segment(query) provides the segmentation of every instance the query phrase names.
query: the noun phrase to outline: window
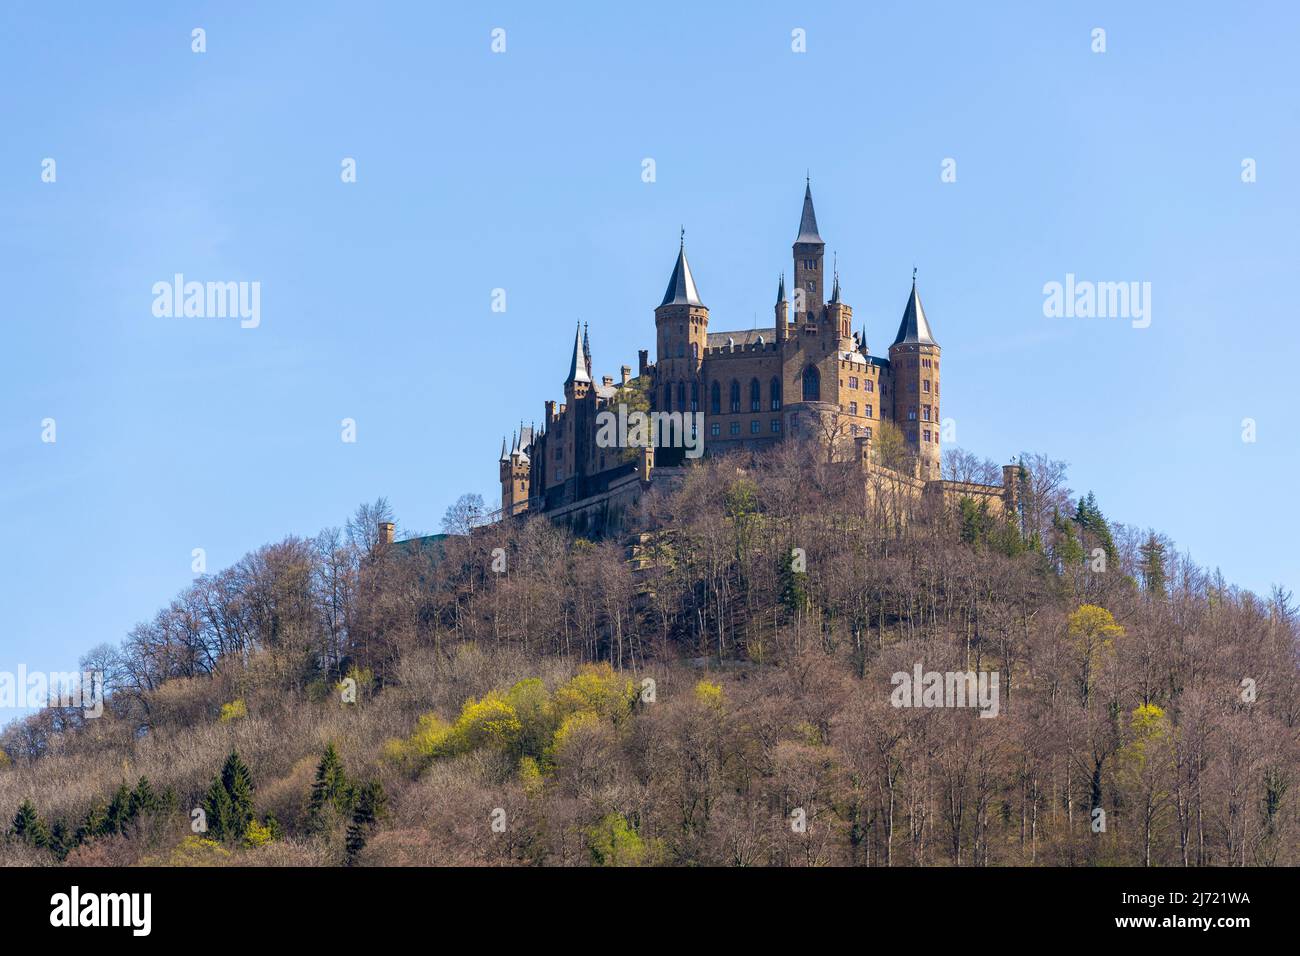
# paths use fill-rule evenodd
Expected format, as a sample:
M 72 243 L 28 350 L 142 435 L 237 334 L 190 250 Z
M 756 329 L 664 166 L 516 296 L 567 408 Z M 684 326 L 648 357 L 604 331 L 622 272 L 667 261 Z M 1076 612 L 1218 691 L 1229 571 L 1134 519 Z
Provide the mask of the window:
M 868 392 L 874 392 L 874 381 L 868 378 L 864 384 L 865 390 Z
M 732 421 L 730 425 L 729 432 L 732 435 L 740 435 L 740 427 L 739 422 Z
M 752 378 L 750 386 L 750 395 L 751 411 L 757 412 L 761 410 L 761 388 L 758 378 Z
M 554 456 L 557 461 L 561 460 L 563 456 L 563 450 L 562 446 L 557 446 L 555 450 L 555 456 Z
M 733 413 L 740 411 L 740 386 L 738 381 L 733 380 L 730 386 L 730 411 Z
M 802 383 L 803 401 L 820 401 L 820 375 L 818 369 L 814 366 L 809 366 L 803 374 Z
M 710 409 L 712 414 L 716 415 L 721 413 L 721 394 L 719 382 L 715 381 L 711 383 L 710 396 Z
M 854 416 L 858 415 L 858 406 L 856 402 L 850 402 L 849 406 L 850 414 Z
M 760 431 L 760 422 L 757 420 L 752 420 L 750 430 L 752 434 L 758 434 Z
M 923 420 L 927 422 L 931 421 L 931 406 L 925 405 L 922 410 L 923 412 Z
M 699 386 L 697 382 L 691 382 L 691 404 L 690 409 L 692 413 L 699 412 Z
M 909 409 L 908 415 L 908 419 L 914 422 L 917 418 L 917 412 L 914 407 Z
M 718 437 L 720 434 L 720 423 L 712 423 L 710 430 L 710 434 L 714 437 Z
M 865 416 L 869 418 L 873 416 L 873 407 L 870 403 L 864 406 L 864 412 Z
M 679 342 L 677 349 L 677 357 L 681 358 L 684 357 L 685 352 L 685 348 L 684 343 Z
M 865 433 L 866 437 L 870 439 L 872 436 L 872 428 L 870 427 L 865 428 Z
M 672 387 L 670 383 L 666 383 L 664 387 L 664 406 L 663 410 L 670 413 L 672 409 Z
M 924 392 L 929 393 L 931 390 L 931 384 L 930 380 L 923 380 L 922 384 L 922 388 Z
M 677 400 L 679 410 L 686 410 L 686 391 L 684 382 L 679 382 L 677 386 Z
M 781 406 L 781 384 L 779 378 L 773 377 L 770 383 L 770 404 L 771 410 L 780 410 Z
M 849 376 L 849 389 L 859 389 L 859 382 L 858 377 L 854 376 Z
M 926 429 L 923 433 L 923 439 L 926 443 L 930 443 L 930 430 Z
M 779 419 L 772 419 L 770 423 L 772 433 L 780 433 L 781 429 L 781 423 Z

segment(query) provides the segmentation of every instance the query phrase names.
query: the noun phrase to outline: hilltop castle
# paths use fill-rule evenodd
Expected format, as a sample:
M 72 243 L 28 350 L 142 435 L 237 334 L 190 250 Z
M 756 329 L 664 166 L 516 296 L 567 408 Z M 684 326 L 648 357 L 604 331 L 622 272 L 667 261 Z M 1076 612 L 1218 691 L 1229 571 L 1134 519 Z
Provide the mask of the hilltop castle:
M 871 454 L 871 441 L 886 421 L 896 425 L 906 446 L 907 466 L 889 471 L 894 485 L 911 495 L 965 496 L 988 500 L 1000 511 L 1013 494 L 1013 466 L 1004 467 L 1004 487 L 940 481 L 940 349 L 922 306 L 915 277 L 887 358 L 869 353 L 865 334 L 853 331 L 852 308 L 842 300 L 837 272 L 826 283 L 824 248 L 808 183 L 793 249 L 792 296 L 782 273 L 777 289 L 773 327 L 739 331 L 714 331 L 686 257 L 683 238 L 663 299 L 655 309 L 656 361 L 650 364 L 647 350 L 640 351 L 637 378 L 625 364 L 617 383 L 611 375 L 595 380 L 588 334 L 577 329 L 562 404 L 547 400 L 541 428 L 520 426 L 509 445 L 503 440 L 499 463 L 503 517 L 537 510 L 584 526 L 617 526 L 621 512 L 654 478 L 681 475 L 683 447 L 619 448 L 598 440 L 598 416 L 637 399 L 655 413 L 683 413 L 687 435 L 711 454 L 742 448 L 757 450 L 795 436 L 850 446 L 864 471 L 881 468 Z

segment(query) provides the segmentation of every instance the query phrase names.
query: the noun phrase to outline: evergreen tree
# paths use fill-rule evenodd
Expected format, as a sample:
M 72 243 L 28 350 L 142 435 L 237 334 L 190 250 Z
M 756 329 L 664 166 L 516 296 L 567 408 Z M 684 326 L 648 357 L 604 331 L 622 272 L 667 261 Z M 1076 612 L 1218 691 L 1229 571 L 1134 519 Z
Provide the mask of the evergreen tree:
M 106 832 L 110 834 L 123 834 L 127 832 L 132 817 L 131 812 L 131 793 L 124 784 L 118 788 L 111 800 L 106 812 Z
M 242 839 L 254 817 L 252 794 L 254 790 L 250 771 L 236 752 L 232 751 L 226 760 L 221 771 L 220 781 L 229 796 L 230 804 L 230 828 L 229 836 L 234 839 Z
M 10 832 L 12 836 L 22 842 L 35 847 L 42 848 L 49 846 L 50 835 L 45 823 L 41 821 L 34 806 L 30 801 L 25 799 L 19 807 L 14 819 Z
M 348 780 L 341 760 L 334 745 L 329 743 L 316 772 L 308 807 L 308 829 L 317 832 L 325 825 L 327 808 L 332 808 L 340 813 L 347 813 L 353 801 L 353 789 Z
M 1086 497 L 1080 500 L 1076 509 L 1075 521 L 1084 533 L 1090 536 L 1102 547 L 1107 559 L 1107 568 L 1113 567 L 1117 559 L 1117 550 L 1108 524 L 1097 504 L 1094 494 L 1090 491 Z
M 74 844 L 79 845 L 86 844 L 97 838 L 105 835 L 109 832 L 105 805 L 101 799 L 96 797 L 92 802 L 83 820 L 74 833 Z
M 806 609 L 808 604 L 807 586 L 808 576 L 806 571 L 795 570 L 795 555 L 792 548 L 784 557 L 779 568 L 781 588 L 780 601 L 791 613 L 797 613 Z
M 49 848 L 56 858 L 61 862 L 65 860 L 75 843 L 68 831 L 67 825 L 64 820 L 58 819 L 49 827 Z
M 158 809 L 159 800 L 146 777 L 141 776 L 136 787 L 130 794 L 128 805 L 128 815 L 133 820 L 144 814 L 154 814 Z
M 1052 555 L 1062 572 L 1078 567 L 1084 559 L 1083 549 L 1076 536 L 1074 526 L 1070 521 L 1060 514 L 1059 510 L 1054 510 L 1052 518 L 1053 539 L 1052 544 Z
M 1152 531 L 1146 541 L 1139 548 L 1140 561 L 1139 566 L 1145 589 L 1150 594 L 1164 597 L 1166 588 L 1165 573 L 1165 546 Z
M 381 781 L 372 781 L 359 789 L 352 822 L 347 831 L 346 850 L 349 865 L 353 864 L 378 821 L 384 815 L 387 799 Z
M 204 797 L 202 805 L 206 818 L 208 836 L 217 841 L 227 841 L 233 838 L 234 833 L 233 816 L 233 809 L 229 793 L 218 776 L 213 781 Z

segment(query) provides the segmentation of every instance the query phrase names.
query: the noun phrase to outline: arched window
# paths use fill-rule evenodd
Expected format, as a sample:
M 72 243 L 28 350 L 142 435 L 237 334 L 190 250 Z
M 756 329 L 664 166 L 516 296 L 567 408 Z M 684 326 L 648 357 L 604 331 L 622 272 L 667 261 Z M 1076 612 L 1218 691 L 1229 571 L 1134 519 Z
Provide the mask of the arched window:
M 721 392 L 719 383 L 716 380 L 711 383 L 710 398 L 710 408 L 711 414 L 717 415 L 721 413 Z
M 803 374 L 802 385 L 802 395 L 803 401 L 820 401 L 820 375 L 816 366 L 809 366 Z
M 781 406 L 781 383 L 779 377 L 772 377 L 770 384 L 770 399 L 771 411 L 780 410 Z
M 686 390 L 684 382 L 679 382 L 677 388 L 677 397 L 679 410 L 684 411 L 686 410 Z
M 730 387 L 730 411 L 734 413 L 741 410 L 740 405 L 741 397 L 739 381 L 733 380 Z
M 692 382 L 690 390 L 691 397 L 690 410 L 693 413 L 698 412 L 699 408 L 699 386 L 697 382 Z
M 761 411 L 761 388 L 758 378 L 752 378 L 750 386 L 750 397 L 751 411 Z
M 666 383 L 664 387 L 664 405 L 663 410 L 669 413 L 672 409 L 672 388 L 671 383 Z

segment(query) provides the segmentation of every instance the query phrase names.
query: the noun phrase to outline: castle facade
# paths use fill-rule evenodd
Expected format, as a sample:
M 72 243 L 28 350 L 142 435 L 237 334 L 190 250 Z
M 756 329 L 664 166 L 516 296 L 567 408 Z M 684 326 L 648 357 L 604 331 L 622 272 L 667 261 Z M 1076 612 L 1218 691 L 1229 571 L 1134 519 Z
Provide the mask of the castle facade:
M 588 334 L 577 329 L 562 402 L 546 401 L 541 427 L 521 425 L 510 443 L 503 441 L 499 462 L 502 517 L 533 511 L 601 516 L 631 500 L 655 477 L 677 475 L 690 453 L 677 442 L 641 448 L 619 448 L 598 440 L 600 422 L 621 405 L 682 416 L 688 445 L 701 446 L 711 455 L 741 448 L 757 450 L 797 437 L 850 448 L 865 470 L 872 465 L 871 445 L 888 422 L 900 431 L 908 462 L 895 477 L 915 492 L 958 493 L 940 480 L 940 348 L 923 309 L 915 277 L 887 357 L 870 354 L 865 333 L 854 331 L 852 308 L 842 300 L 838 273 L 826 279 L 825 252 L 808 183 L 793 247 L 793 283 L 779 277 L 772 327 L 734 331 L 710 329 L 709 312 L 696 285 L 682 242 L 663 297 L 654 311 L 656 334 L 655 362 L 642 349 L 636 377 L 625 364 L 618 377 L 595 378 Z M 1002 504 L 1011 491 L 1008 486 L 963 486 L 966 493 Z

